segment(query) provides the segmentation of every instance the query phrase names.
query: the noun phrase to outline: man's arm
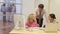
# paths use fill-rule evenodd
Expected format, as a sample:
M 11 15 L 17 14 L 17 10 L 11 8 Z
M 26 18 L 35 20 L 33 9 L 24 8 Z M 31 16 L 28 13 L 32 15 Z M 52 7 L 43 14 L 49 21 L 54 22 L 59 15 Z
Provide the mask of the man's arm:
M 48 21 L 48 15 L 45 11 L 44 13 L 43 18 L 43 25 L 42 26 L 44 27 Z

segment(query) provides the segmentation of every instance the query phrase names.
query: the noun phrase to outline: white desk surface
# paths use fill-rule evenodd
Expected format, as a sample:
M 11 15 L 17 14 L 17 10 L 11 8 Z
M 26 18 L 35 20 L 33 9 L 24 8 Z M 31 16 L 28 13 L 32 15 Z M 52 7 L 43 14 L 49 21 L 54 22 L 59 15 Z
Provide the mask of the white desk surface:
M 32 31 L 24 30 L 17 30 L 15 29 L 11 31 L 10 34 L 15 34 L 13 33 L 18 34 L 60 34 L 60 32 L 59 31 L 54 33 L 46 33 L 45 31 L 41 30 L 36 30 Z

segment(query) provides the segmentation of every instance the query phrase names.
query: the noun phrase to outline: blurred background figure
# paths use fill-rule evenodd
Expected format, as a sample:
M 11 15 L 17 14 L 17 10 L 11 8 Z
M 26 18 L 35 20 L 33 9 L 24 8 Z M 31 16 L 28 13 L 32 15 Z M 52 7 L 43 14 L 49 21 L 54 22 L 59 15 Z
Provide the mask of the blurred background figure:
M 6 4 L 4 2 L 3 5 L 1 7 L 1 12 L 3 12 L 3 22 L 6 22 Z
M 10 15 L 12 11 L 12 6 L 10 5 L 8 6 L 7 7 L 7 13 L 8 15 L 7 16 L 8 20 L 6 21 L 10 22 Z
M 8 22 L 12 22 L 13 20 L 14 12 L 15 14 L 16 10 L 14 3 L 10 3 L 10 6 L 7 7 L 7 12 L 8 14 L 7 19 L 8 17 Z
M 14 3 L 12 3 L 12 11 L 10 17 L 10 21 L 14 22 L 12 21 L 14 21 L 13 17 L 14 19 L 14 15 L 16 12 L 16 7 Z

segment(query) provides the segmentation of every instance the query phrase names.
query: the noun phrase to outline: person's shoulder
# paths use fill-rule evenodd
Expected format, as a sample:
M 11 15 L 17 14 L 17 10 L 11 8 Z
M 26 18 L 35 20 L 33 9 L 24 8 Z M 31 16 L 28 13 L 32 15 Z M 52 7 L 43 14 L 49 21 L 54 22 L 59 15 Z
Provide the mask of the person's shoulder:
M 47 13 L 46 12 L 45 8 L 44 10 L 43 8 L 43 14 Z
M 58 22 L 55 18 L 55 23 L 59 23 Z
M 36 9 L 33 11 L 37 12 L 38 10 L 38 8 L 34 8 Z
M 45 8 L 44 10 L 43 8 L 43 12 L 46 12 Z
M 29 22 L 27 20 L 25 24 L 28 25 L 29 25 Z

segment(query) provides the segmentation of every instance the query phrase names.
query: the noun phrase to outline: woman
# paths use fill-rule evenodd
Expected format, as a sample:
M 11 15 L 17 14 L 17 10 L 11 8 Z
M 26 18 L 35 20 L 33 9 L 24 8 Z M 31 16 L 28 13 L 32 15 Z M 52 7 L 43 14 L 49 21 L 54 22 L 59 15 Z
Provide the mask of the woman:
M 43 24 L 45 28 L 46 23 L 47 24 L 55 24 L 59 22 L 56 21 L 56 17 L 55 14 L 49 14 L 48 19 L 45 24 Z M 44 22 L 45 22 L 45 21 L 44 20 Z
M 56 18 L 55 14 L 49 14 L 48 22 L 51 23 L 58 23 L 56 22 Z
M 31 27 L 38 27 L 39 26 L 36 21 L 35 18 L 34 14 L 30 14 L 28 17 L 28 19 L 26 23 L 26 27 L 28 28 Z

